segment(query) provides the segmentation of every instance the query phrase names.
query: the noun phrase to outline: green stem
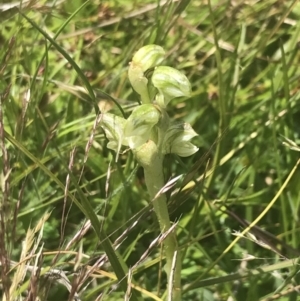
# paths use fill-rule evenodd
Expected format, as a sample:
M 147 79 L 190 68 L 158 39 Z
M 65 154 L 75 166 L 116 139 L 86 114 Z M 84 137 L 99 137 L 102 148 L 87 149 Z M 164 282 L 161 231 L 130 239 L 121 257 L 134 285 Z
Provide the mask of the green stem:
M 157 194 L 164 185 L 163 164 L 163 155 L 158 151 L 155 143 L 151 140 L 150 140 L 134 153 L 138 161 L 144 169 L 144 172 L 146 184 L 150 197 L 153 203 L 154 210 L 158 220 L 161 232 L 163 233 L 169 230 L 171 226 L 167 205 L 167 200 L 164 193 L 157 195 Z M 168 290 L 172 289 L 172 301 L 181 301 L 181 259 L 175 233 L 171 232 L 164 240 L 164 248 L 166 259 L 166 264 L 165 269 L 168 279 Z M 176 266 L 172 272 L 172 264 L 174 259 L 174 255 L 177 250 Z

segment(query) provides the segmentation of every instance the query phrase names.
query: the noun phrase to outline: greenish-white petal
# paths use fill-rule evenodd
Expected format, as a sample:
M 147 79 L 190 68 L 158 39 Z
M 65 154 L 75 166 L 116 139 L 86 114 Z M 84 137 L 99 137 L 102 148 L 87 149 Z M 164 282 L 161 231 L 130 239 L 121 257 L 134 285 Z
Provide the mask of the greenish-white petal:
M 171 152 L 172 153 L 176 154 L 181 157 L 187 157 L 192 155 L 198 151 L 200 149 L 190 142 L 183 142 L 185 143 L 176 144 L 172 145 Z
M 163 145 L 163 149 L 164 153 L 174 153 L 182 157 L 190 156 L 191 155 L 198 151 L 198 148 L 193 144 L 189 141 L 194 137 L 198 135 L 188 123 L 175 123 L 170 126 L 165 135 Z
M 107 147 L 117 152 L 116 160 L 118 157 L 124 138 L 124 128 L 126 120 L 124 118 L 108 113 L 104 113 L 106 114 L 102 114 L 101 118 L 100 125 L 103 129 L 109 142 L 108 141 Z M 125 144 L 126 146 L 126 140 L 125 142 L 124 140 Z
M 149 69 L 159 65 L 163 60 L 165 55 L 165 51 L 164 50 L 161 46 L 153 44 L 148 45 L 144 46 L 137 51 L 133 57 L 132 62 L 132 64 L 140 66 L 143 72 L 147 71 Z
M 124 129 L 124 133 L 126 137 L 137 136 L 141 136 L 139 137 L 145 136 L 143 137 L 148 140 L 150 132 L 153 126 L 157 124 L 160 118 L 161 114 L 160 112 L 154 105 L 150 104 L 145 104 L 135 108 L 128 119 L 127 118 L 126 123 Z
M 179 97 L 190 97 L 191 93 L 191 86 L 189 81 L 185 75 L 181 72 L 174 68 L 167 66 L 159 66 L 155 68 L 155 69 L 151 79 L 154 86 L 158 89 L 159 93 L 156 98 L 156 102 L 162 107 L 166 107 L 170 100 Z

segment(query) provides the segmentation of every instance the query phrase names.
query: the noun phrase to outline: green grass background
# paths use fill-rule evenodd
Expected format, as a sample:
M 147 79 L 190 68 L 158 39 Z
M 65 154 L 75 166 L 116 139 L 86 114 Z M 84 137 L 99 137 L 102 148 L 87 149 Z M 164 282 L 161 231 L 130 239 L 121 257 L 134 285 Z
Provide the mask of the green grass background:
M 130 153 L 126 151 L 115 164 L 114 153 L 106 148 L 107 141 L 99 125 L 95 126 L 99 108 L 127 116 L 140 99 L 131 89 L 127 76 L 128 65 L 135 51 L 146 44 L 158 44 L 167 51 L 165 63 L 183 72 L 192 84 L 192 97 L 184 102 L 173 100 L 167 108 L 172 118 L 188 121 L 199 135 L 193 140 L 200 150 L 189 158 L 165 157 L 166 179 L 184 175 L 168 193 L 171 218 L 177 225 L 178 240 L 184 255 L 182 271 L 183 300 L 292 300 L 299 300 L 300 279 L 298 273 L 299 236 L 300 172 L 296 164 L 299 158 L 300 122 L 299 76 L 300 4 L 296 1 L 265 0 L 261 1 L 206 1 L 202 0 L 162 1 L 120 0 L 66 1 L 23 1 L 22 6 L 7 6 L 11 3 L 0 3 L 0 122 L 1 236 L 0 240 L 1 270 L 0 295 L 4 298 L 17 271 L 5 269 L 5 258 L 19 262 L 22 250 L 28 255 L 27 264 L 61 269 L 67 273 L 72 286 L 83 300 L 125 300 L 131 294 L 131 300 L 162 300 L 165 296 L 166 279 L 163 270 L 164 261 L 160 244 L 150 245 L 159 235 L 157 221 L 151 209 L 141 170 Z M 29 291 L 35 286 L 41 300 L 73 300 L 66 287 L 41 275 L 36 283 L 28 271 L 11 300 L 27 300 Z M 29 228 L 34 228 L 46 212 L 51 213 L 41 232 L 36 231 L 33 246 L 24 251 L 24 241 Z M 254 222 L 262 230 L 235 241 L 234 233 L 246 228 L 240 221 Z M 127 277 L 122 274 L 122 265 L 126 269 L 132 267 L 131 291 L 126 293 Z M 82 227 L 89 219 L 92 225 L 85 234 Z M 109 256 L 99 265 L 94 265 L 105 252 Z M 94 270 L 87 279 L 82 280 L 93 265 Z

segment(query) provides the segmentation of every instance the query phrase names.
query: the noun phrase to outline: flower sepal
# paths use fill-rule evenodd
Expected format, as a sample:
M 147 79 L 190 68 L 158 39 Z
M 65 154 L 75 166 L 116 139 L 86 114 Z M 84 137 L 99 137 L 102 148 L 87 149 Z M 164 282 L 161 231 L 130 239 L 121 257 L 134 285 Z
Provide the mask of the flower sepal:
M 139 106 L 134 109 L 129 117 L 126 121 L 124 128 L 124 134 L 127 139 L 128 137 L 128 142 L 131 149 L 136 148 L 146 142 L 150 137 L 152 128 L 159 122 L 161 116 L 161 112 L 157 108 L 157 107 L 151 104 L 145 104 L 140 106 Z
M 107 138 L 109 141 L 107 145 L 108 148 L 113 150 L 117 153 L 116 158 L 117 162 L 118 158 L 122 145 L 128 146 L 128 142 L 126 138 L 124 136 L 124 129 L 126 120 L 123 118 L 109 113 L 105 113 L 101 115 L 100 127 L 101 126 L 102 127 L 105 133 Z
M 197 152 L 199 148 L 189 141 L 198 135 L 188 123 L 174 123 L 170 125 L 170 126 L 165 135 L 163 145 L 163 153 L 165 154 L 172 153 L 176 154 L 181 157 L 187 157 Z
M 138 50 L 134 55 L 128 71 L 128 77 L 131 84 L 133 88 L 141 97 L 143 103 L 150 103 L 151 101 L 150 96 L 148 90 L 148 80 L 144 73 L 148 70 L 160 64 L 164 58 L 165 52 L 161 46 L 155 45 L 146 45 Z
M 189 81 L 185 75 L 176 69 L 168 66 L 159 66 L 155 68 L 151 79 L 153 86 L 157 88 L 158 92 L 159 92 L 156 97 L 156 103 L 164 109 L 170 101 L 175 98 L 182 97 L 190 97 L 191 93 L 191 86 Z

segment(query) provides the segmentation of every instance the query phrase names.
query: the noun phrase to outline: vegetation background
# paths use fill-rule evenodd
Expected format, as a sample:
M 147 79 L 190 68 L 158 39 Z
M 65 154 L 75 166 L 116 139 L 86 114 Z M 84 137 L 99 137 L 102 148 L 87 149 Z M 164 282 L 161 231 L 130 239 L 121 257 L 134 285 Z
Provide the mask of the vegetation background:
M 167 51 L 166 64 L 181 70 L 192 82 L 193 96 L 184 102 L 174 100 L 168 108 L 173 117 L 190 123 L 199 135 L 193 142 L 201 148 L 195 155 L 183 159 L 173 156 L 166 157 L 166 180 L 183 175 L 168 192 L 171 218 L 176 224 L 178 239 L 184 255 L 182 275 L 183 300 L 299 300 L 300 281 L 297 260 L 300 244 L 299 234 L 300 172 L 298 167 L 300 132 L 299 68 L 300 14 L 300 1 L 263 0 L 236 1 L 220 0 L 145 1 L 137 0 L 82 1 L 78 0 L 24 1 L 20 4 L 7 1 L 0 3 L 0 169 L 1 187 L 0 256 L 1 272 L 0 293 L 4 300 L 135 300 L 162 300 L 165 295 L 165 279 L 158 227 L 143 180 L 143 174 L 128 151 L 115 164 L 113 152 L 106 148 L 107 141 L 100 127 L 96 125 L 98 110 L 120 113 L 118 103 L 127 115 L 139 101 L 130 86 L 127 77 L 128 64 L 136 50 L 147 44 L 158 44 Z M 123 258 L 130 270 L 128 280 L 131 286 L 118 285 L 114 269 L 105 254 L 117 260 Z M 247 222 L 252 223 L 246 234 L 240 234 L 247 226 Z

